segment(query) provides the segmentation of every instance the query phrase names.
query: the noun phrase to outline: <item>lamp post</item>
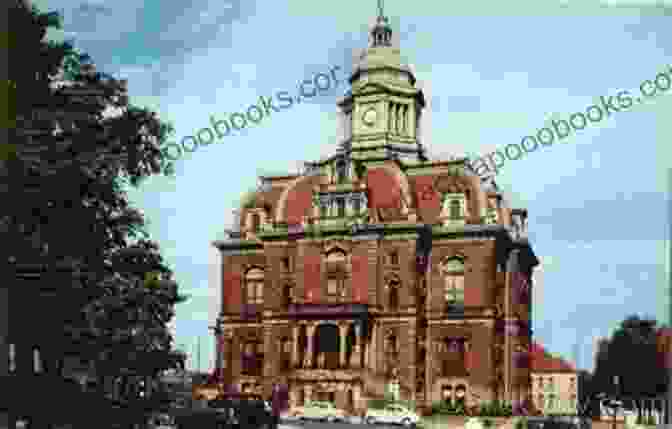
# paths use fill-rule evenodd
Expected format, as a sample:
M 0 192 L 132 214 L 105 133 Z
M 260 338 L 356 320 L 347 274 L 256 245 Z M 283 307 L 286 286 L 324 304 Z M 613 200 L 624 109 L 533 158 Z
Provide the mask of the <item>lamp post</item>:
M 616 397 L 620 396 L 619 393 L 619 376 L 614 374 L 613 378 L 613 382 L 615 389 L 615 395 Z M 617 398 L 614 402 L 613 421 L 613 429 L 616 429 L 616 419 L 618 410 L 616 407 Z

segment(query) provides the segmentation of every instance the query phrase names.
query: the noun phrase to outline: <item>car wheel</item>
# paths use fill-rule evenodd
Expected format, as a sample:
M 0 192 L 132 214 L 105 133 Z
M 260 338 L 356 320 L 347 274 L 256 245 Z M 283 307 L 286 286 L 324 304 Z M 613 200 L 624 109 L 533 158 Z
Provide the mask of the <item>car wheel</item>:
M 366 418 L 366 424 L 370 425 L 374 425 L 376 423 L 374 418 L 370 416 Z
M 408 418 L 404 418 L 401 422 L 401 424 L 405 427 L 410 427 L 411 425 L 411 420 Z

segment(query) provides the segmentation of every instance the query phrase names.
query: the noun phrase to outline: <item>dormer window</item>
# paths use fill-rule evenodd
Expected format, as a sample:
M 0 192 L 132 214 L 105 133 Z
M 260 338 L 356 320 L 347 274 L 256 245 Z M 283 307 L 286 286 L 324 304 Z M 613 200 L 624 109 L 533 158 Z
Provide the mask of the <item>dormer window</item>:
M 461 193 L 455 194 L 445 194 L 443 199 L 442 216 L 449 223 L 464 223 L 467 214 L 466 195 Z

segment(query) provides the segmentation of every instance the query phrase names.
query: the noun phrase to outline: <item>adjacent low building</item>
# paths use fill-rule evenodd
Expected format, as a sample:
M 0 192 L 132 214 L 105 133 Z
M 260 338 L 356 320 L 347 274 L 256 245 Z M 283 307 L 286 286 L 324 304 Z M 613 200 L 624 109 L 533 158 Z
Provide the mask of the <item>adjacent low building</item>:
M 570 363 L 557 356 L 553 356 L 541 345 L 534 342 L 532 348 L 532 372 L 531 376 L 532 386 L 532 395 L 536 409 L 545 414 L 553 414 L 576 415 L 578 411 L 578 376 L 576 368 Z

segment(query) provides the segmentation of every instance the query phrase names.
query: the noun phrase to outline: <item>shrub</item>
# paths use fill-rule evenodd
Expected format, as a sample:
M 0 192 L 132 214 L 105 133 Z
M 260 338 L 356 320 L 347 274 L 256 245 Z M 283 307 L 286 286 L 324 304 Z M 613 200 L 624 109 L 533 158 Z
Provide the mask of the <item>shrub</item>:
M 482 424 L 484 428 L 491 428 L 494 426 L 494 422 L 490 419 L 488 418 L 486 418 L 482 420 Z

